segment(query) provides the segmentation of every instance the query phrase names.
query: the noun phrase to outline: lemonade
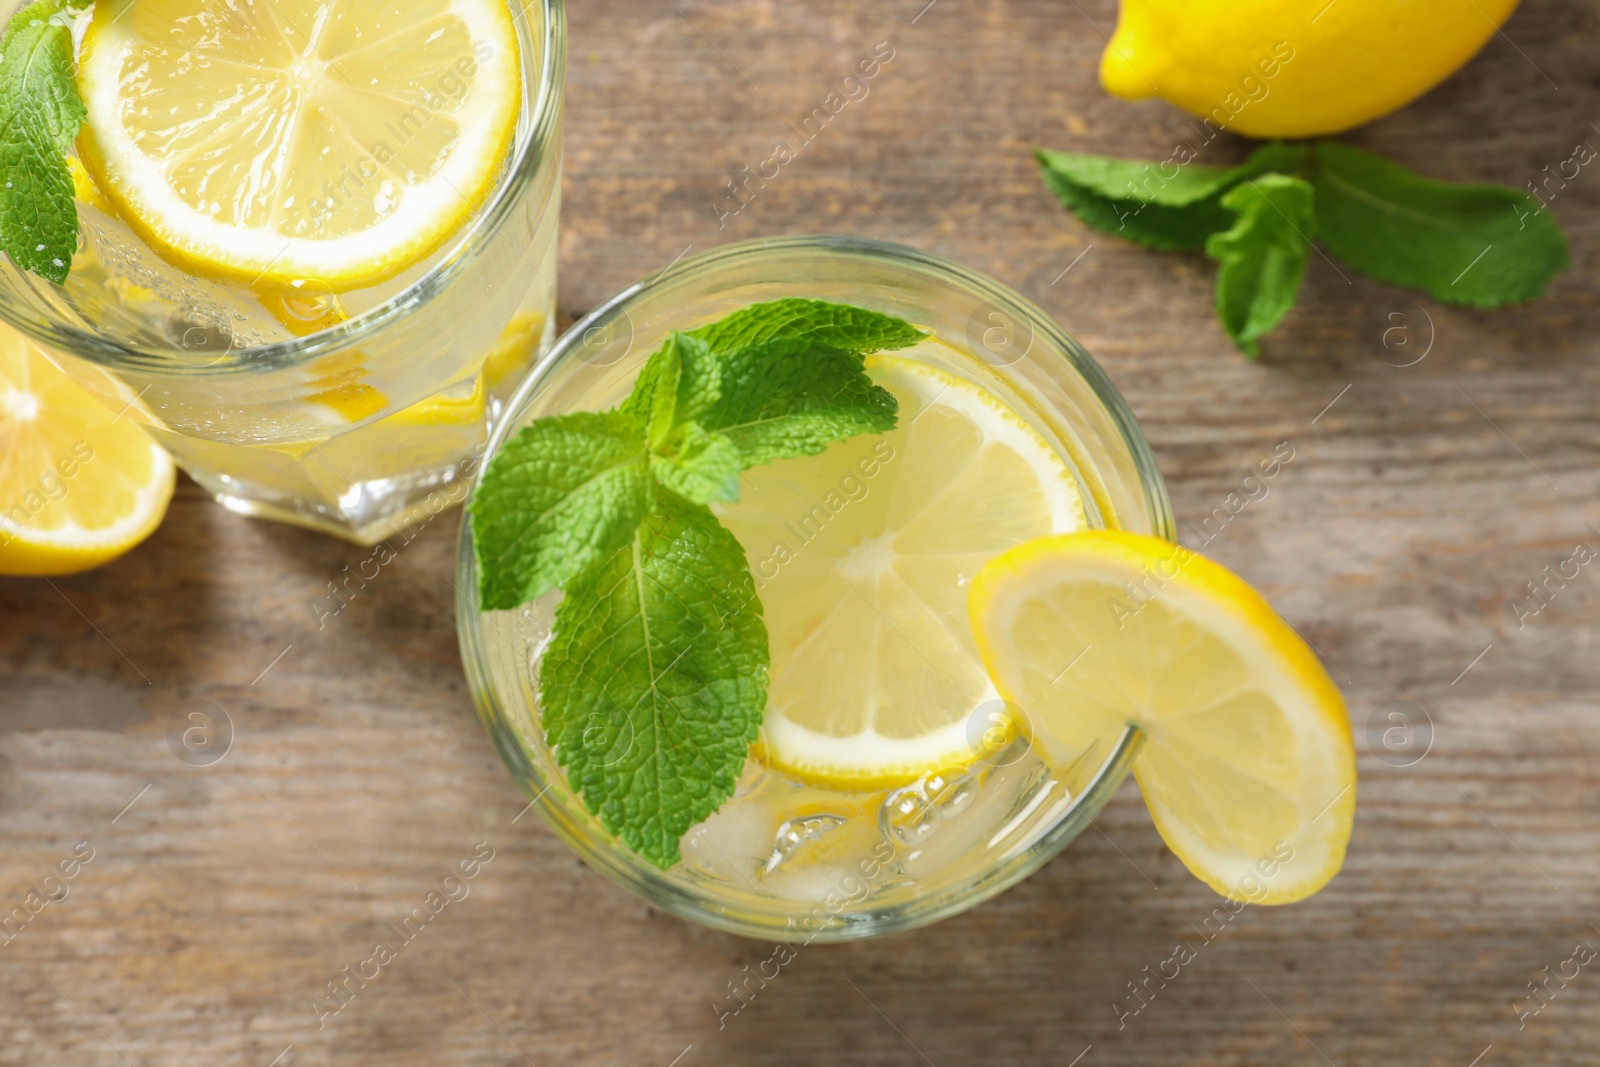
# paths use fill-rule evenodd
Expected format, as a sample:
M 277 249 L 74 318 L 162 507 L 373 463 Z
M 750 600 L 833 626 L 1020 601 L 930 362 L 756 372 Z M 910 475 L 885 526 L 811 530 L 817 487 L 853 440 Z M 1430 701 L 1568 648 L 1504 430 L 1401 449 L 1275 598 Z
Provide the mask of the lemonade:
M 850 436 L 817 453 L 751 467 L 740 478 L 738 500 L 714 503 L 710 511 L 740 542 L 771 650 L 761 733 L 743 760 L 730 798 L 677 841 L 678 863 L 642 862 L 585 803 L 576 783 L 597 787 L 606 762 L 628 760 L 630 744 L 602 720 L 568 745 L 592 745 L 602 757 L 579 772 L 551 745 L 552 711 L 540 704 L 560 593 L 511 610 L 482 611 L 471 538 L 463 537 L 460 618 L 464 656 L 481 711 L 507 762 L 554 826 L 597 867 L 679 913 L 759 937 L 839 939 L 916 925 L 971 905 L 1023 876 L 1075 836 L 1122 779 L 1137 748 L 1137 730 L 1112 730 L 1073 751 L 1050 751 L 988 681 L 967 621 L 966 588 L 988 558 L 1036 537 L 1110 525 L 1163 533 L 1171 520 L 1147 450 L 1104 377 L 1047 319 L 993 283 L 906 248 L 818 237 L 738 246 L 677 265 L 601 310 L 518 395 L 496 448 L 539 417 L 610 409 L 636 388 L 642 365 L 670 331 L 702 327 L 754 302 L 796 296 L 844 301 L 900 317 L 927 334 L 914 343 L 865 357 L 865 374 L 899 401 L 894 429 Z
M 579 325 L 517 390 L 468 506 L 458 560 L 458 625 L 465 664 L 482 721 L 531 802 L 590 864 L 669 911 L 745 935 L 798 942 L 865 937 L 925 923 L 968 907 L 1027 875 L 1083 830 L 1131 768 L 1162 838 L 1194 875 L 1236 905 L 1294 903 L 1322 889 L 1342 866 L 1355 812 L 1355 753 L 1344 700 L 1311 649 L 1246 581 L 1170 539 L 1170 510 L 1144 440 L 1104 375 L 1042 312 L 997 283 L 910 248 L 857 239 L 821 237 L 746 242 L 677 264 L 631 288 Z
M 0 314 L 41 342 L 80 383 L 148 430 L 196 480 L 234 510 L 284 519 L 371 544 L 462 496 L 476 471 L 485 438 L 517 375 L 553 338 L 564 32 L 560 4 L 528 0 L 429 0 L 400 6 L 376 0 L 103 0 L 53 16 L 69 25 L 85 119 L 69 151 L 79 241 L 60 285 L 6 263 L 0 269 Z

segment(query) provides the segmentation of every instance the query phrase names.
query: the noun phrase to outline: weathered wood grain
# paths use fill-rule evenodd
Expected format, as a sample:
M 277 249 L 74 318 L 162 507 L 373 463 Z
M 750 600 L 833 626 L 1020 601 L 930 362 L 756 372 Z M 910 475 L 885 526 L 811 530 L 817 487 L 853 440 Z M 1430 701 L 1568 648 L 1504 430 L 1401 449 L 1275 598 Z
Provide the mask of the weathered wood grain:
M 996 275 L 1048 308 L 1107 366 L 1148 431 L 1188 537 L 1251 465 L 1287 440 L 1296 458 L 1205 550 L 1256 581 L 1329 660 L 1348 691 L 1364 776 L 1348 867 L 1312 902 L 1281 910 L 1246 909 L 1120 1030 L 1114 1005 L 1209 914 L 1215 901 L 1161 845 L 1130 783 L 1087 835 L 1029 882 L 974 912 L 921 932 L 840 948 L 809 948 L 720 1031 L 713 1006 L 767 949 L 661 916 L 583 867 L 530 815 L 472 717 L 452 630 L 454 514 L 440 518 L 320 631 L 311 603 L 367 550 L 225 513 L 185 482 L 164 529 L 123 562 L 78 579 L 0 582 L 0 907 L 11 908 L 83 839 L 94 857 L 0 954 L 0 1065 L 38 1065 L 855 1064 L 1554 1064 L 1592 1063 L 1600 1042 L 1600 975 L 1587 966 L 1519 1029 L 1518 1000 L 1581 941 L 1600 948 L 1600 588 L 1593 565 L 1520 628 L 1507 603 L 1581 541 L 1600 548 L 1600 172 L 1586 170 L 1551 206 L 1573 236 L 1573 266 L 1542 303 L 1494 312 L 1456 311 L 1313 261 L 1302 302 L 1256 365 L 1234 354 L 1212 317 L 1212 270 L 1201 257 L 1155 255 L 1083 229 L 1049 201 L 1026 153 L 1034 144 L 1159 158 L 1193 133 L 1174 109 L 1107 99 L 1093 80 L 1111 0 L 883 4 L 592 0 L 573 5 L 560 306 L 570 318 L 685 250 L 763 234 L 832 231 L 906 240 Z M 1593 3 L 1530 0 L 1479 58 L 1420 103 L 1353 137 L 1427 174 L 1521 185 L 1583 141 L 1600 145 L 1600 14 Z M 880 41 L 895 58 L 800 156 L 719 230 L 725 182 L 758 161 Z M 484 840 L 495 858 L 342 1012 L 319 1027 L 312 1000 L 378 941 Z M 169 718 L 199 700 L 224 709 L 235 731 L 227 757 L 207 768 L 180 763 L 166 743 Z M 1432 720 L 1432 750 L 1412 767 L 1389 766 L 1367 731 L 1402 700 Z M 1217 141 L 1203 159 L 1231 161 L 1243 146 Z

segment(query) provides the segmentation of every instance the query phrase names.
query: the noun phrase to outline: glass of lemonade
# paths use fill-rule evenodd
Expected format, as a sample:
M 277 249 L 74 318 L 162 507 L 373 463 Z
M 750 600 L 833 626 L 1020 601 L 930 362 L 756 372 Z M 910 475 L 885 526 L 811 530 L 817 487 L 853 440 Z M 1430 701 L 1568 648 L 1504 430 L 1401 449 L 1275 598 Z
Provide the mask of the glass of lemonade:
M 1073 752 L 1052 751 L 998 698 L 975 653 L 965 607 L 967 582 L 988 556 L 1039 533 L 1101 526 L 1172 537 L 1171 507 L 1144 438 L 1114 387 L 1090 357 L 1037 307 L 993 280 L 905 246 L 843 237 L 796 237 L 736 244 L 675 264 L 623 292 L 570 331 L 521 383 L 489 442 L 492 457 L 517 430 L 542 417 L 610 408 L 627 395 L 646 360 L 672 330 L 689 331 L 755 303 L 797 297 L 855 305 L 905 320 L 930 334 L 910 348 L 867 359 L 868 373 L 900 400 L 897 429 L 838 442 L 820 454 L 746 470 L 738 502 L 713 507 L 744 548 L 769 633 L 771 660 L 764 725 L 731 798 L 681 837 L 678 862 L 665 869 L 642 860 L 605 829 L 572 785 L 541 724 L 540 673 L 560 592 L 509 611 L 480 611 L 478 566 L 466 523 L 458 555 L 458 624 L 465 665 L 481 719 L 516 779 L 550 824 L 589 864 L 645 898 L 682 916 L 748 936 L 789 941 L 846 940 L 922 925 L 974 905 L 1032 872 L 1077 835 L 1121 783 L 1139 741 L 1132 728 Z
M 77 192 L 79 246 L 64 286 L 0 263 L 0 316 L 38 340 L 66 370 L 113 408 L 142 423 L 196 481 L 234 511 L 291 522 L 371 544 L 465 496 L 488 435 L 521 371 L 553 339 L 565 21 L 561 0 L 101 0 L 70 14 L 78 64 L 77 81 L 89 114 L 70 160 Z

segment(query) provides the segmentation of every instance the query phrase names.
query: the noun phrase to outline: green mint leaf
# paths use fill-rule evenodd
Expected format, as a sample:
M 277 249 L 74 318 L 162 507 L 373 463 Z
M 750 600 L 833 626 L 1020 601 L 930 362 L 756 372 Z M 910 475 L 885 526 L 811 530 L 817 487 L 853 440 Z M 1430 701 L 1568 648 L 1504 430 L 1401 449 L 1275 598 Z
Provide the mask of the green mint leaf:
M 679 839 L 730 797 L 756 735 L 766 700 L 768 653 L 766 630 L 741 545 L 706 508 L 658 490 L 656 505 L 627 542 L 570 584 L 556 613 L 554 633 L 539 670 L 542 720 L 557 759 L 590 811 L 632 850 L 663 869 L 679 862 Z
M 1385 282 L 1419 289 L 1444 302 L 1484 308 L 1526 301 L 1543 295 L 1549 282 L 1569 264 L 1568 240 L 1551 214 L 1524 193 L 1503 186 L 1454 184 L 1428 179 L 1380 157 L 1332 140 L 1316 144 L 1313 178 L 1321 239 L 1331 252 L 1357 270 Z
M 1207 239 L 1206 254 L 1219 262 L 1216 308 L 1223 325 L 1240 349 L 1252 358 L 1260 356 L 1257 339 L 1275 327 L 1294 305 L 1306 268 L 1316 224 L 1315 195 L 1312 185 L 1303 179 L 1268 173 L 1235 186 L 1224 195 L 1220 203 L 1236 215 L 1234 226 Z
M 654 370 L 646 442 L 651 450 L 660 450 L 683 419 L 679 409 L 679 392 L 682 381 L 683 367 L 681 342 L 688 339 L 685 335 L 674 332 L 650 361 L 658 364 Z
M 696 503 L 733 502 L 739 498 L 740 475 L 743 468 L 739 449 L 726 434 L 707 434 L 699 424 L 691 422 L 684 429 L 681 442 L 671 455 L 652 454 L 650 461 L 651 471 L 660 484 Z
M 1054 172 L 1079 187 L 1108 200 L 1139 202 L 1181 208 L 1218 195 L 1245 179 L 1270 171 L 1294 172 L 1305 163 L 1307 148 L 1275 141 L 1258 147 L 1245 163 L 1230 167 L 1168 161 L 1164 163 L 1075 153 L 1040 150 L 1036 154 L 1047 171 Z
M 544 417 L 518 432 L 491 460 L 469 508 L 484 610 L 513 607 L 558 586 L 565 592 L 540 669 L 541 714 L 548 740 L 585 803 L 627 845 L 663 868 L 678 862 L 678 839 L 729 797 L 761 722 L 769 658 L 761 608 L 742 548 L 705 505 L 738 500 L 742 470 L 772 459 L 812 454 L 845 437 L 894 428 L 898 405 L 865 371 L 864 353 L 913 345 L 927 335 L 906 322 L 863 309 L 806 300 L 785 300 L 751 306 L 688 334 L 672 333 L 646 362 L 628 398 L 615 411 Z
M 720 362 L 707 344 L 696 337 L 674 331 L 648 361 L 636 380 L 630 395 L 621 406 L 622 410 L 648 419 L 651 423 L 650 439 L 654 448 L 658 431 L 664 434 L 672 427 L 695 418 L 716 400 L 720 392 Z M 666 376 L 672 380 L 664 389 L 657 390 L 657 383 Z
M 691 331 L 721 355 L 779 341 L 807 341 L 814 345 L 859 354 L 910 347 L 925 338 L 925 332 L 900 319 L 858 307 L 813 300 L 792 298 L 750 305 L 718 321 Z
M 1163 251 L 1202 249 L 1209 235 L 1229 229 L 1235 217 L 1221 203 L 1222 194 L 1242 181 L 1263 174 L 1296 172 L 1304 165 L 1308 154 L 1304 146 L 1273 142 L 1258 147 L 1244 164 L 1227 167 L 1134 160 L 1040 149 L 1035 152 L 1047 185 L 1065 205 L 1087 225 Z
M 20 267 L 60 284 L 66 281 L 77 245 L 78 223 L 73 182 L 65 158 L 87 114 L 74 78 L 71 30 L 54 20 L 65 8 L 64 0 L 41 0 L 15 13 L 0 42 L 0 245 Z
M 650 447 L 660 452 L 669 435 L 668 409 L 679 414 L 672 427 L 694 422 L 708 435 L 723 434 L 735 444 L 745 469 L 771 460 L 818 453 L 835 441 L 864 432 L 883 432 L 894 427 L 897 406 L 892 394 L 872 384 L 864 369 L 863 353 L 909 347 L 927 335 L 905 321 L 858 307 L 804 299 L 786 299 L 751 305 L 687 335 L 674 334 L 650 358 L 622 409 L 651 419 Z M 695 500 L 732 499 L 676 483 L 671 487 Z M 715 480 L 722 472 L 719 466 L 705 472 Z M 666 396 L 677 396 L 676 405 L 667 404 Z
M 642 422 L 629 414 L 580 412 L 537 420 L 507 441 L 489 465 L 469 504 L 473 542 L 479 569 L 480 601 L 485 610 L 509 610 L 560 586 L 629 542 L 651 503 L 651 478 Z
M 862 433 L 883 433 L 895 427 L 899 405 L 891 393 L 873 383 L 865 372 L 863 357 L 856 352 L 821 346 L 805 338 L 772 339 L 722 357 L 722 395 L 697 420 L 707 432 L 725 434 L 736 447 L 745 469 L 778 459 L 817 454 L 836 441 Z

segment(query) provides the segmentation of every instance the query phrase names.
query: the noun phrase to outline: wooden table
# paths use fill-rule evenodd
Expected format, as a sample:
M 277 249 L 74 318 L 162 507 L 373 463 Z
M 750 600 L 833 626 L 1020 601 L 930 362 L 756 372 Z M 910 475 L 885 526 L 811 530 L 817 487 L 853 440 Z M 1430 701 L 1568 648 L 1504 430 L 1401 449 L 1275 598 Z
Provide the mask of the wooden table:
M 1217 904 L 1160 843 L 1131 781 L 1089 832 L 1043 871 L 997 900 L 934 928 L 843 948 L 810 947 L 721 1030 L 713 1006 L 769 949 L 659 914 L 584 867 L 531 815 L 471 715 L 452 625 L 454 514 L 443 515 L 324 629 L 311 605 L 368 550 L 226 513 L 185 481 L 161 532 L 118 564 L 72 580 L 0 580 L 0 904 L 11 909 L 83 840 L 93 856 L 0 953 L 0 1065 L 43 1065 L 930 1064 L 1579 1065 L 1600 1056 L 1600 960 L 1531 1001 L 1529 982 L 1572 969 L 1575 945 L 1600 946 L 1600 561 L 1520 624 L 1509 604 L 1582 545 L 1600 546 L 1600 172 L 1585 170 L 1551 205 L 1574 239 L 1573 267 L 1539 304 L 1469 313 L 1365 280 L 1314 256 L 1301 304 L 1255 364 L 1234 353 L 1212 317 L 1212 268 L 1202 257 L 1153 254 L 1084 229 L 1046 196 L 1027 152 L 1035 144 L 1164 159 L 1192 131 L 1174 108 L 1109 99 L 1094 79 L 1113 0 L 884 4 L 589 0 L 573 5 L 560 308 L 568 319 L 681 252 L 759 235 L 826 230 L 904 240 L 993 274 L 1043 304 L 1102 361 L 1145 425 L 1187 535 L 1281 441 L 1295 459 L 1206 549 L 1259 585 L 1320 650 L 1348 694 L 1361 762 L 1360 804 L 1347 868 L 1323 894 L 1295 908 L 1247 909 L 1120 1029 L 1116 1006 Z M 1483 54 L 1437 92 L 1352 138 L 1424 172 L 1519 186 L 1600 137 L 1600 18 L 1594 3 L 1530 0 Z M 494 853 L 472 885 L 321 1029 L 313 1001 L 483 841 Z M 757 162 L 883 41 L 894 59 L 804 152 L 719 230 L 726 181 Z M 168 724 L 198 710 L 232 722 L 231 749 L 208 767 L 175 759 Z M 1245 148 L 1219 140 L 1204 158 L 1230 162 Z

